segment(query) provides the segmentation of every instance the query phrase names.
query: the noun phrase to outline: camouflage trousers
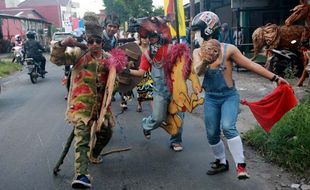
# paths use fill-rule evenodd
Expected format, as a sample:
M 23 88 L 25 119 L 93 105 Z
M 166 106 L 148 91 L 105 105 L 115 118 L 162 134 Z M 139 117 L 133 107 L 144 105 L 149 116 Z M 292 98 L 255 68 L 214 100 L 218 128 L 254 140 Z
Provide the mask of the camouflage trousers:
M 89 164 L 90 148 L 89 144 L 90 140 L 90 133 L 91 127 L 92 121 L 91 123 L 90 121 L 88 125 L 86 125 L 82 122 L 79 123 L 79 124 L 74 127 L 75 145 L 75 174 L 76 176 L 82 174 L 87 175 L 89 174 L 88 170 Z M 96 136 L 97 140 L 92 152 L 93 152 L 93 157 L 96 158 L 99 156 L 103 148 L 107 145 L 110 140 L 112 136 L 112 131 L 111 127 L 107 126 L 109 127 L 101 127 L 101 131 L 96 133 Z

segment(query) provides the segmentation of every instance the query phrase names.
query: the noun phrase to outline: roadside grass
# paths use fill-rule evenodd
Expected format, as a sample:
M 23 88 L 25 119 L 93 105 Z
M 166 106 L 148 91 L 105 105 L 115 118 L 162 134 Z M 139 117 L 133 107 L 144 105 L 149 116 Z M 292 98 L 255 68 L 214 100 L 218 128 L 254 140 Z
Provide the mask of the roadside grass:
M 305 102 L 298 105 L 289 112 L 271 129 L 269 134 L 266 134 L 264 130 L 259 126 L 245 133 L 244 138 L 246 143 L 252 146 L 268 160 L 283 166 L 289 170 L 298 174 L 306 177 L 310 180 L 310 99 L 309 97 Z
M 0 61 L 0 77 L 4 77 L 9 75 L 19 70 L 21 70 L 22 66 L 22 65 L 16 63 L 12 63 L 11 59 L 7 58 L 1 58 Z

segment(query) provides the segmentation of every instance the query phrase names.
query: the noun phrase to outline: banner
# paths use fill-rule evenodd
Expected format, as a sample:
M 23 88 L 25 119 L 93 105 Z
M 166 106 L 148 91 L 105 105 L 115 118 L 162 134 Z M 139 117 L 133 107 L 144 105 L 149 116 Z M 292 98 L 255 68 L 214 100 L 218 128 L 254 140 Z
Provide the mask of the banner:
M 185 17 L 183 5 L 183 0 L 164 0 L 164 13 L 170 22 L 168 25 L 170 28 L 171 33 L 172 37 L 176 37 L 177 26 L 176 23 L 175 4 L 174 2 L 176 1 L 177 3 L 178 24 L 179 32 L 180 37 L 186 36 L 186 32 Z

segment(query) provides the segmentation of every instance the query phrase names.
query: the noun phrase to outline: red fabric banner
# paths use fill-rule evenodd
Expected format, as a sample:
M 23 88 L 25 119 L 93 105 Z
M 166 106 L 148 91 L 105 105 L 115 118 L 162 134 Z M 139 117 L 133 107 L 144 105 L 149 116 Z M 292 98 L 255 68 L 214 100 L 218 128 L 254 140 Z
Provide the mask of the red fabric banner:
M 250 109 L 257 121 L 264 130 L 268 133 L 274 124 L 281 119 L 283 115 L 293 108 L 297 103 L 297 99 L 294 94 L 294 91 L 291 86 L 290 86 L 286 84 L 281 84 L 276 88 L 275 88 L 272 92 L 261 99 L 261 100 L 253 102 L 249 102 L 245 99 L 241 100 L 241 104 L 247 105 Z

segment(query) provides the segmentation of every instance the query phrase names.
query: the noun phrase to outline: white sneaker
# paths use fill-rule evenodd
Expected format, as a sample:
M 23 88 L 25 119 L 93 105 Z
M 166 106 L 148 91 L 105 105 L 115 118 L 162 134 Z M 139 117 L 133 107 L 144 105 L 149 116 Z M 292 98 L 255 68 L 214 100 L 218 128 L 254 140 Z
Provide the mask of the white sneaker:
M 171 143 L 170 147 L 176 152 L 181 152 L 183 149 L 182 145 L 179 143 Z

